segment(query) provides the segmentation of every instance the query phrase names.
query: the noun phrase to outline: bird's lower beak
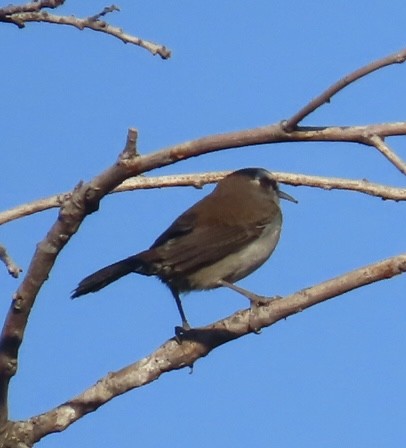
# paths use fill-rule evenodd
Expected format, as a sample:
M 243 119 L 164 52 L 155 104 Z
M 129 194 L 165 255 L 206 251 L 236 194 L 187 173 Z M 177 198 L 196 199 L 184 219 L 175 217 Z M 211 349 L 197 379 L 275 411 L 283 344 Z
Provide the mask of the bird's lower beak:
M 279 198 L 291 201 L 291 202 L 298 203 L 298 201 L 294 198 L 288 194 L 282 191 L 278 191 L 278 194 Z

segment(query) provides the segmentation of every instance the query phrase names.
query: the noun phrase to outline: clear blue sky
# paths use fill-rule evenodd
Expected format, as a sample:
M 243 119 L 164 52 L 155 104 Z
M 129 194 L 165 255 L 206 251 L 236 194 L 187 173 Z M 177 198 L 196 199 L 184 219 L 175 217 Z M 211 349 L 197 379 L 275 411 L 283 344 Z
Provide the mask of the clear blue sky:
M 103 34 L 44 24 L 30 24 L 23 30 L 0 24 L 1 92 L 0 209 L 72 189 L 80 179 L 87 180 L 113 163 L 124 145 L 128 126 L 139 129 L 139 150 L 143 155 L 168 145 L 215 133 L 274 123 L 288 117 L 334 81 L 355 68 L 406 46 L 405 28 L 406 10 L 405 0 L 319 2 L 219 1 L 119 1 L 122 11 L 108 16 L 109 22 L 143 38 L 163 43 L 174 51 L 168 62 Z M 197 363 L 191 376 L 187 369 L 164 375 L 159 381 L 116 399 L 59 434 L 46 437 L 37 447 L 204 447 L 245 446 L 310 447 L 398 447 L 406 445 L 405 276 L 352 292 L 283 321 L 257 336 L 250 336 L 222 347 Z M 127 193 L 104 199 L 99 212 L 90 216 L 62 254 L 37 300 L 21 351 L 18 374 L 12 381 L 10 402 L 12 419 L 22 419 L 46 411 L 79 393 L 106 374 L 144 357 L 172 335 L 179 318 L 169 291 L 156 279 L 130 276 L 95 295 L 71 302 L 68 295 L 80 279 L 102 266 L 148 247 L 177 215 L 213 188 L 207 185 L 203 191 L 186 188 Z M 352 192 L 283 187 L 300 201 L 298 205 L 284 203 L 284 227 L 280 244 L 269 262 L 240 285 L 266 295 L 286 294 L 405 250 L 405 206 Z M 369 180 L 391 185 L 405 185 L 404 178 L 373 149 L 352 144 L 311 143 L 274 145 L 228 151 L 190 160 L 152 174 L 184 173 L 261 166 L 271 170 Z M 305 125 L 351 125 L 405 120 L 405 64 L 382 70 L 349 87 L 305 121 Z M 42 239 L 58 214 L 56 209 L 2 226 L 0 240 L 25 270 L 38 241 Z M 204 325 L 248 306 L 244 299 L 225 290 L 190 294 L 183 303 L 192 325 Z M 59 13 L 87 16 L 102 10 L 106 2 L 69 0 Z M 7 277 L 2 267 L 0 313 L 5 314 L 18 281 Z M 387 140 L 406 159 L 405 137 Z

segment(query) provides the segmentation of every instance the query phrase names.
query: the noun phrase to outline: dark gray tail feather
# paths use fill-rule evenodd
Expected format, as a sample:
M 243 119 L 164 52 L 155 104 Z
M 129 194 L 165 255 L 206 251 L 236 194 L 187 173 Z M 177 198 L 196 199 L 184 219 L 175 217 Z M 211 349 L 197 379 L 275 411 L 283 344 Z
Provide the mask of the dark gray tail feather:
M 135 255 L 119 261 L 103 268 L 88 276 L 82 280 L 73 292 L 71 296 L 72 299 L 86 294 L 91 292 L 95 292 L 105 287 L 111 283 L 130 273 L 135 272 L 142 274 L 149 275 L 145 272 L 146 264 Z

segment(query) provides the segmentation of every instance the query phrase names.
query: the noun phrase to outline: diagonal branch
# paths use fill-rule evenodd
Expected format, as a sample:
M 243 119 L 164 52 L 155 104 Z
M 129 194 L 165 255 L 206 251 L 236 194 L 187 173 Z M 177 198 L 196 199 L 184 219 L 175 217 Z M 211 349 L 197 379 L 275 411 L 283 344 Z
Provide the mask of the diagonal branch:
M 369 144 L 374 147 L 396 167 L 400 171 L 404 174 L 406 174 L 406 163 L 388 146 L 380 136 L 376 135 L 374 135 L 365 138 L 365 143 Z
M 325 91 L 323 93 L 312 100 L 289 119 L 283 122 L 283 126 L 286 132 L 292 132 L 302 120 L 313 112 L 319 107 L 326 103 L 329 103 L 332 97 L 347 86 L 361 78 L 375 71 L 392 64 L 404 63 L 406 59 L 406 49 L 402 49 L 402 50 L 393 54 L 372 62 L 362 67 L 347 75 L 332 85 Z
M 253 311 L 243 310 L 206 327 L 192 330 L 180 345 L 173 339 L 166 342 L 151 354 L 140 360 L 116 372 L 109 373 L 95 384 L 76 397 L 54 409 L 30 419 L 26 423 L 34 428 L 34 442 L 51 433 L 62 431 L 86 414 L 94 411 L 112 399 L 133 389 L 141 387 L 156 380 L 164 373 L 190 366 L 219 346 L 253 332 L 252 319 L 255 319 L 255 329 L 262 329 L 305 309 L 360 287 L 398 275 L 406 272 L 406 254 L 402 254 L 355 270 L 340 276 L 303 290 L 281 299 L 271 301 Z

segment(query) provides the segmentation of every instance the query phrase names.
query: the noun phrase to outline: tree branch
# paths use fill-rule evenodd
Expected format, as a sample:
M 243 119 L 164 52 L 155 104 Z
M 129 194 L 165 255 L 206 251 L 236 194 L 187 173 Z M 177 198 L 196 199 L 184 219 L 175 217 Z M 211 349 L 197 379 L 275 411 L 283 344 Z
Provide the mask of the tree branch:
M 9 273 L 12 277 L 17 278 L 22 271 L 22 269 L 18 266 L 17 265 L 8 254 L 6 248 L 2 245 L 0 243 L 0 261 L 2 261 L 5 265 Z
M 54 15 L 42 10 L 44 8 L 55 8 L 62 5 L 64 1 L 51 0 L 43 1 L 28 3 L 24 5 L 14 6 L 9 6 L 4 8 L 0 8 L 0 22 L 12 23 L 16 25 L 20 28 L 24 28 L 27 22 L 43 22 L 61 25 L 67 25 L 75 27 L 80 30 L 87 28 L 96 31 L 108 34 L 121 40 L 122 42 L 132 44 L 144 48 L 154 55 L 158 55 L 163 59 L 169 59 L 172 52 L 162 45 L 154 43 L 126 33 L 121 29 L 110 25 L 106 22 L 99 19 L 108 13 L 120 10 L 115 6 L 106 7 L 102 12 L 87 18 L 79 18 L 72 16 L 64 16 Z
M 372 142 L 370 135 L 374 135 L 374 139 L 395 136 L 406 135 L 406 122 L 398 122 L 362 126 L 342 127 L 303 127 L 291 133 L 287 133 L 282 129 L 281 124 L 274 124 L 264 127 L 209 136 L 172 146 L 143 157 L 130 157 L 126 163 L 130 172 L 123 180 L 147 171 L 206 153 L 245 146 L 286 142 L 328 141 L 335 142 L 352 142 L 377 147 Z M 404 189 L 380 185 L 367 182 L 341 179 L 332 179 L 333 183 L 329 187 L 328 180 L 323 181 L 321 177 L 291 174 L 291 176 L 299 176 L 304 185 L 330 189 L 336 188 L 357 191 L 391 200 L 404 200 Z M 18 206 L 12 209 L 0 213 L 0 224 L 51 208 L 58 207 L 67 199 L 70 193 L 63 193 L 54 196 Z M 199 187 L 206 182 L 195 174 L 192 179 L 187 175 L 174 178 L 165 176 L 157 178 L 143 178 L 136 181 L 140 189 L 190 185 Z M 279 176 L 278 181 L 298 186 L 297 180 L 289 180 L 286 173 L 274 173 Z M 212 176 L 208 182 L 213 182 L 218 180 L 214 173 L 205 173 L 203 177 Z M 113 192 L 124 191 L 126 187 L 120 187 L 113 185 Z M 399 159 L 398 165 L 404 163 Z M 344 185 L 347 181 L 348 187 Z
M 347 75 L 332 85 L 320 95 L 312 100 L 289 119 L 283 122 L 283 127 L 286 132 L 292 132 L 302 120 L 313 112 L 319 107 L 326 103 L 329 103 L 332 97 L 347 86 L 365 76 L 375 71 L 392 64 L 404 63 L 406 59 L 406 49 L 402 49 L 402 50 L 391 55 L 379 59 L 362 67 Z
M 43 284 L 47 279 L 59 253 L 78 229 L 85 216 L 98 208 L 100 198 L 113 188 L 122 182 L 129 175 L 123 163 L 128 162 L 133 158 L 137 158 L 135 148 L 136 132 L 131 128 L 128 133 L 126 145 L 117 163 L 100 175 L 90 184 L 80 183 L 69 196 L 65 198 L 61 206 L 58 218 L 51 228 L 46 236 L 38 245 L 24 279 L 14 295 L 13 299 L 5 320 L 0 338 L 0 434 L 8 420 L 8 394 L 10 378 L 15 375 L 17 368 L 18 353 L 22 342 L 29 315 L 34 304 L 38 293 Z
M 355 191 L 388 200 L 401 201 L 406 201 L 406 189 L 382 185 L 370 182 L 366 180 L 353 180 L 349 179 L 325 177 L 279 172 L 272 172 L 277 181 L 289 185 L 314 187 L 329 190 L 335 189 Z M 218 182 L 231 171 L 221 171 L 219 172 L 212 172 L 151 177 L 139 176 L 125 180 L 124 182 L 112 190 L 109 194 L 122 192 L 170 187 L 191 186 L 196 188 L 200 188 L 204 185 Z M 0 225 L 32 214 L 59 207 L 63 202 L 64 198 L 68 197 L 72 193 L 61 193 L 50 197 L 17 206 L 13 208 L 0 213 Z
M 23 337 L 29 314 L 41 287 L 46 280 L 59 253 L 78 229 L 85 216 L 97 210 L 101 199 L 125 180 L 135 175 L 182 160 L 218 150 L 256 144 L 262 144 L 272 141 L 291 141 L 299 138 L 303 140 L 324 140 L 328 137 L 341 138 L 360 138 L 359 132 L 366 127 L 346 128 L 305 128 L 287 134 L 279 124 L 260 128 L 211 136 L 167 148 L 155 153 L 140 157 L 131 148 L 130 142 L 136 138 L 136 133 L 133 129 L 129 130 L 126 146 L 116 163 L 88 183 L 80 183 L 70 195 L 64 197 L 58 218 L 42 242 L 38 245 L 26 275 L 16 293 L 6 318 L 0 339 L 0 421 L 2 416 L 1 403 L 8 402 L 1 394 L 7 392 L 9 381 L 16 371 L 18 353 Z M 406 133 L 406 123 L 395 123 L 384 126 L 380 125 L 368 126 L 369 130 L 373 129 L 376 135 L 393 134 L 400 132 Z
M 380 136 L 376 135 L 374 135 L 365 138 L 365 143 L 369 144 L 374 147 L 383 155 L 400 171 L 404 174 L 406 174 L 406 163 L 388 146 Z
M 0 9 L 0 14 L 1 22 L 5 18 L 12 15 L 17 14 L 28 12 L 38 12 L 45 8 L 54 9 L 64 4 L 66 0 L 35 0 L 35 1 L 21 5 L 9 5 Z
M 406 272 L 406 253 L 355 270 L 312 287 L 306 288 L 282 299 L 273 300 L 252 311 L 248 309 L 239 311 L 228 317 L 205 327 L 192 330 L 180 345 L 173 339 L 168 340 L 150 355 L 118 371 L 108 374 L 78 396 L 54 409 L 30 419 L 25 423 L 34 429 L 34 442 L 51 433 L 62 431 L 86 414 L 94 411 L 112 399 L 133 389 L 141 387 L 158 379 L 162 374 L 192 365 L 199 359 L 207 355 L 214 349 L 224 344 L 253 332 L 252 322 L 255 321 L 255 329 L 262 329 L 305 309 L 360 287 L 398 275 Z
M 347 127 L 297 127 L 297 123 L 326 101 L 334 94 L 355 80 L 383 66 L 405 61 L 406 49 L 396 55 L 389 56 L 357 71 L 340 81 L 286 122 L 257 128 L 209 136 L 169 147 L 140 158 L 131 148 L 131 141 L 136 139 L 136 133 L 129 131 L 126 147 L 115 164 L 89 182 L 79 184 L 72 193 L 60 198 L 60 211 L 57 219 L 44 239 L 38 244 L 26 275 L 14 296 L 4 324 L 0 340 L 0 432 L 7 424 L 7 402 L 9 381 L 16 371 L 18 354 L 30 312 L 41 287 L 47 279 L 59 253 L 79 228 L 85 216 L 97 210 L 101 199 L 128 178 L 159 167 L 170 165 L 182 160 L 220 150 L 272 143 L 300 141 L 347 141 L 371 146 L 370 136 L 383 140 L 386 136 L 406 135 L 406 122 Z M 127 368 L 108 376 L 80 396 L 54 410 L 23 423 L 29 424 L 37 440 L 48 433 L 62 430 L 86 413 L 91 412 L 115 396 L 158 378 L 162 373 L 189 365 L 218 346 L 252 331 L 253 312 L 246 310 L 205 328 L 194 331 L 190 340 L 185 340 L 180 347 L 171 339 L 152 355 Z M 267 326 L 287 316 L 327 299 L 367 284 L 402 273 L 406 268 L 405 254 L 353 272 L 300 292 L 282 300 L 275 301 L 257 309 L 255 313 L 255 328 Z M 124 41 L 142 46 L 145 41 L 129 36 L 99 20 L 100 16 L 81 19 L 53 15 L 37 10 L 4 16 L 4 9 L 0 9 L 0 20 L 23 26 L 28 21 L 46 21 L 52 23 L 64 23 L 82 29 L 86 27 L 114 35 Z M 28 5 L 62 4 L 56 1 L 30 2 Z M 150 51 L 160 54 L 156 47 L 149 47 Z M 163 47 L 162 58 L 167 50 Z M 18 429 L 20 422 L 13 427 Z M 340 180 L 335 178 L 336 186 Z

